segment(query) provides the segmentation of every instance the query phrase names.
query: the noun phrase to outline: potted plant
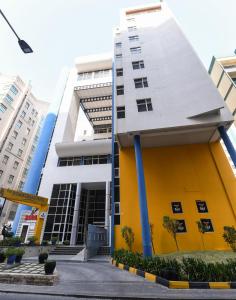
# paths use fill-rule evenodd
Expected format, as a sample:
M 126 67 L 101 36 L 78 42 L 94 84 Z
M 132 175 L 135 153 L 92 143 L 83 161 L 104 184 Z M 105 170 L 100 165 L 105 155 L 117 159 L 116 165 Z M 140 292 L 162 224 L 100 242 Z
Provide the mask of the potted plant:
M 21 248 L 17 248 L 19 249 L 16 249 L 16 254 L 15 263 L 21 263 L 22 258 L 25 252 L 25 250 Z
M 20 246 L 22 241 L 20 237 L 14 236 L 16 237 L 11 237 L 10 240 L 10 245 L 15 247 L 19 247 Z
M 41 244 L 42 246 L 46 246 L 50 243 L 46 240 L 43 240 Z
M 55 269 L 56 265 L 56 261 L 47 261 L 44 266 L 46 276 L 47 275 L 52 275 Z
M 0 263 L 3 263 L 4 262 L 6 258 L 6 254 L 4 252 L 0 252 Z
M 48 254 L 49 253 L 43 252 L 39 254 L 38 258 L 39 264 L 41 264 L 45 263 L 46 260 L 47 262 Z
M 16 256 L 16 248 L 8 248 L 5 253 L 7 258 L 7 264 L 10 265 L 14 264 Z
M 58 238 L 56 237 L 52 237 L 51 239 L 51 243 L 52 245 L 56 245 L 56 244 L 58 240 Z
M 28 238 L 29 244 L 29 246 L 35 246 L 35 243 L 37 240 L 36 236 L 32 236 Z
M 68 240 L 66 240 L 62 243 L 65 245 L 70 245 L 70 241 Z

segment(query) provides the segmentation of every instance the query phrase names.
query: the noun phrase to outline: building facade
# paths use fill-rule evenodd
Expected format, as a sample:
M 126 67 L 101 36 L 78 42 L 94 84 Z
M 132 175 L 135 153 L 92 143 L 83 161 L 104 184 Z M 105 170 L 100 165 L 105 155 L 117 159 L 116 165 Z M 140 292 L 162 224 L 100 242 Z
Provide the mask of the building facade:
M 22 190 L 30 165 L 35 149 L 36 149 L 41 126 L 48 107 L 48 103 L 36 99 L 31 90 L 31 86 L 27 84 L 18 76 L 10 76 L 1 74 L 0 77 L 0 157 L 0 186 L 6 188 L 18 190 Z M 1 225 L 13 220 L 16 212 L 17 205 L 7 201 L 2 201 L 2 208 L 0 222 Z

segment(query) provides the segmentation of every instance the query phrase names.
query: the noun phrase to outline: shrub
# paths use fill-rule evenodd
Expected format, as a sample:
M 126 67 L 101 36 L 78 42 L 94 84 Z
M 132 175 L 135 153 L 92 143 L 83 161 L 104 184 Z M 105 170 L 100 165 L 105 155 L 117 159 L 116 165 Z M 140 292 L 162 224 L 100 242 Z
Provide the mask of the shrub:
M 66 240 L 62 243 L 65 245 L 70 245 L 70 241 L 68 240 Z
M 17 249 L 15 248 L 9 248 L 5 251 L 6 257 L 12 256 L 17 254 Z
M 0 241 L 0 245 L 3 246 L 20 246 L 20 245 L 22 241 L 20 237 L 11 237 L 7 238 L 3 239 L 5 240 Z
M 50 243 L 46 240 L 43 240 L 41 244 L 42 246 L 46 246 Z
M 6 254 L 4 252 L 0 252 L 0 263 L 3 263 L 4 262 L 6 258 Z
M 236 251 L 236 231 L 234 227 L 235 226 L 224 226 L 224 230 L 223 237 L 225 241 L 231 248 L 235 253 Z
M 47 261 L 44 266 L 46 276 L 47 275 L 49 275 L 53 274 L 54 271 L 56 266 L 56 261 Z
M 132 251 L 132 247 L 134 242 L 134 234 L 132 230 L 133 229 L 127 226 L 123 226 L 125 227 L 122 227 L 121 232 L 123 239 L 124 237 L 125 242 L 128 247 L 129 250 Z
M 36 236 L 32 236 L 28 238 L 29 244 L 29 245 L 33 245 L 31 246 L 35 245 L 36 241 L 37 241 L 37 237 Z
M 56 245 L 56 244 L 58 241 L 58 237 L 52 237 L 51 239 L 51 243 L 52 245 Z
M 176 235 L 177 235 L 179 224 L 178 220 L 174 219 L 172 219 L 168 216 L 164 216 L 163 219 L 163 227 L 171 234 L 174 239 L 176 246 L 178 252 L 179 250 L 179 248 Z
M 48 253 L 44 252 L 43 252 L 39 254 L 38 258 L 39 264 L 42 264 L 46 262 L 44 261 L 46 261 L 48 257 Z

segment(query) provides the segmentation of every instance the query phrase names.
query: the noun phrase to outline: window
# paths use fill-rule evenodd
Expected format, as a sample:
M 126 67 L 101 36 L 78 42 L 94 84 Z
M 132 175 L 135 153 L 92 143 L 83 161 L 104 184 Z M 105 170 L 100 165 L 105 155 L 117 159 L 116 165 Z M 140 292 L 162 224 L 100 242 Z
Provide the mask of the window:
M 29 117 L 28 122 L 29 123 L 31 123 L 31 119 L 32 121 L 31 117 Z
M 30 133 L 30 129 L 28 128 L 27 127 L 26 135 L 29 135 Z
M 10 104 L 12 104 L 13 100 L 13 99 L 9 94 L 5 94 L 7 95 L 4 97 L 4 100 L 8 102 Z
M 6 155 L 4 155 L 2 162 L 3 164 L 7 164 L 7 163 L 9 159 L 10 158 Z
M 24 111 L 22 111 L 20 117 L 25 118 L 26 114 L 26 112 Z
M 35 111 L 35 117 L 37 117 L 38 113 L 39 112 Z
M 138 112 L 151 111 L 153 110 L 151 100 L 151 98 L 146 98 L 148 99 L 140 99 L 136 100 L 138 109 Z
M 113 204 L 115 204 L 115 212 L 114 210 L 115 215 L 120 214 L 120 204 L 121 203 L 117 202 Z
M 140 78 L 134 79 L 135 88 L 141 88 L 148 87 L 147 77 L 143 77 L 145 78 Z
M 132 32 L 137 30 L 137 27 L 135 26 L 129 26 L 128 29 L 129 32 Z
M 31 125 L 32 126 L 34 126 L 35 122 L 36 121 L 32 120 Z
M 210 219 L 200 219 L 201 222 L 204 228 L 205 232 L 212 232 L 214 231 L 212 223 Z
M 120 69 L 116 69 L 116 73 L 117 77 L 123 76 L 123 68 L 118 68 Z
M 34 115 L 35 111 L 35 109 L 32 109 L 31 114 Z
M 115 43 L 116 48 L 121 48 L 122 47 L 122 43 L 120 42 L 116 42 L 118 43 Z
M 185 222 L 184 220 L 177 220 L 178 224 L 177 233 L 183 233 L 187 232 Z
M 12 136 L 15 140 L 16 139 L 18 135 L 18 132 L 17 131 L 13 131 Z
M 7 148 L 7 150 L 11 151 L 10 150 L 12 149 L 13 145 L 13 143 L 9 142 Z
M 11 92 L 16 95 L 18 92 L 18 90 L 13 84 L 10 89 Z
M 124 85 L 121 85 L 116 87 L 117 93 L 117 95 L 124 95 Z
M 18 168 L 19 164 L 19 162 L 15 161 L 13 165 L 13 168 L 16 169 Z
M 19 190 L 22 190 L 24 185 L 24 182 L 22 181 L 20 181 L 18 187 Z
M 23 123 L 19 120 L 18 121 L 16 124 L 16 127 L 21 128 L 21 127 Z
M 25 167 L 22 174 L 25 178 L 26 177 L 28 173 L 28 169 L 26 168 Z
M 183 212 L 181 202 L 171 202 L 172 208 L 173 213 L 182 213 Z
M 18 148 L 18 153 L 17 154 L 20 158 L 22 156 L 23 152 L 23 150 L 19 149 Z
M 125 106 L 119 106 L 121 107 L 117 107 L 117 117 L 118 119 L 123 118 L 125 118 Z
M 135 22 L 135 18 L 129 18 L 128 17 L 127 22 Z
M 115 56 L 117 60 L 121 60 L 122 56 L 122 54 L 116 54 Z
M 133 35 L 135 36 L 129 36 L 129 41 L 132 41 L 130 42 L 134 41 L 138 41 L 139 40 L 139 36 L 137 35 Z
M 107 155 L 101 155 L 85 156 L 71 157 L 67 157 L 59 158 L 58 161 L 58 165 L 59 167 L 70 166 L 89 165 L 96 164 L 106 164 L 111 163 L 111 158 L 109 154 L 105 154 Z
M 0 178 L 1 178 L 3 174 L 3 170 L 0 170 Z
M 138 61 L 136 61 L 132 62 L 133 69 L 135 70 L 136 69 L 140 69 L 144 68 L 144 61 L 142 60 Z
M 79 73 L 78 76 L 78 80 L 84 80 L 91 79 L 93 74 L 93 72 L 82 72 L 84 73 Z
M 27 141 L 26 137 L 25 139 L 24 137 L 22 140 L 22 145 L 25 145 Z
M 28 109 L 30 105 L 28 102 L 27 103 L 26 101 L 25 108 Z
M 196 203 L 198 210 L 199 213 L 207 213 L 208 211 L 208 209 L 205 201 L 200 200 L 196 200 Z
M 141 47 L 134 47 L 130 48 L 131 55 L 132 54 L 140 54 L 141 52 Z
M 11 174 L 8 179 L 8 183 L 12 184 L 11 183 L 13 182 L 14 178 L 13 174 L 12 176 Z
M 3 114 L 7 109 L 7 108 L 4 104 L 0 103 L 0 110 Z

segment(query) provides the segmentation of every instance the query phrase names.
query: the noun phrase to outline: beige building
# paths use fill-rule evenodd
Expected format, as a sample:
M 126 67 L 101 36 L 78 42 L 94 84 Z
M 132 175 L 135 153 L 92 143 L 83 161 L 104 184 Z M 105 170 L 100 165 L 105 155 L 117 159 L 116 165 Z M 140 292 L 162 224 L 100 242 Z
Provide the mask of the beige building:
M 25 83 L 19 76 L 11 76 L 0 74 L 0 187 L 22 190 L 28 171 L 34 151 L 36 148 L 40 130 L 45 114 L 48 108 L 48 103 L 39 100 L 32 94 L 30 85 Z M 14 219 L 14 217 L 17 205 L 1 199 L 1 210 L 0 225 L 5 223 Z

